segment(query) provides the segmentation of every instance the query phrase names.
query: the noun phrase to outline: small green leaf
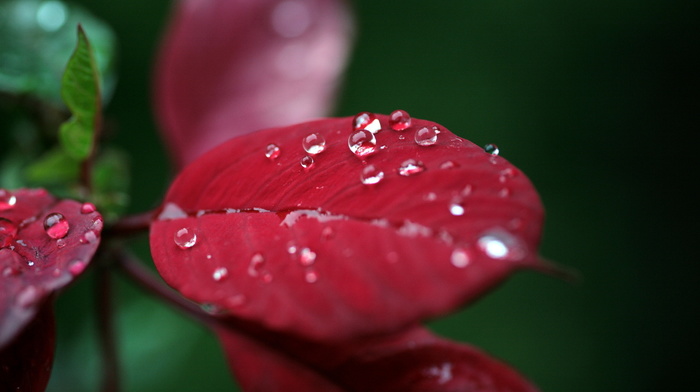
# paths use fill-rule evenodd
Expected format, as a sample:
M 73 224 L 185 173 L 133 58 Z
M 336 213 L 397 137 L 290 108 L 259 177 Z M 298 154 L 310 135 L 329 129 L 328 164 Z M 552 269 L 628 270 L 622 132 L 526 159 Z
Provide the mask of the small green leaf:
M 84 160 L 92 153 L 95 137 L 101 121 L 101 104 L 98 69 L 88 40 L 82 27 L 78 25 L 78 42 L 75 50 L 68 62 L 62 81 L 61 95 L 73 116 L 61 126 L 60 133 L 61 146 L 68 155 L 79 160 Z
M 26 180 L 31 184 L 47 188 L 53 185 L 62 185 L 66 186 L 77 182 L 79 174 L 79 166 L 78 162 L 61 149 L 54 149 L 47 152 L 38 160 L 32 163 L 25 171 Z
M 124 211 L 128 204 L 129 200 L 128 194 L 130 183 L 128 156 L 119 150 L 113 149 L 107 149 L 101 153 L 95 163 L 92 175 L 93 191 L 93 201 L 108 222 L 119 217 Z

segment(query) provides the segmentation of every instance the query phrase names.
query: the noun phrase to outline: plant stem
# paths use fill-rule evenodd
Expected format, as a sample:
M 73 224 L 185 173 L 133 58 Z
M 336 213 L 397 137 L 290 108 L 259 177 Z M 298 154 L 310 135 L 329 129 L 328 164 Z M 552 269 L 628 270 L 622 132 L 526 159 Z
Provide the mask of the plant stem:
M 96 305 L 99 340 L 103 356 L 103 361 L 102 392 L 115 392 L 119 391 L 119 366 L 114 327 L 114 316 L 112 298 L 113 289 L 109 266 L 101 263 L 97 265 L 96 294 L 97 300 Z
M 109 237 L 121 237 L 130 236 L 135 234 L 147 232 L 151 222 L 154 218 L 156 211 L 147 211 L 147 212 L 123 217 L 113 224 L 105 228 L 105 231 Z

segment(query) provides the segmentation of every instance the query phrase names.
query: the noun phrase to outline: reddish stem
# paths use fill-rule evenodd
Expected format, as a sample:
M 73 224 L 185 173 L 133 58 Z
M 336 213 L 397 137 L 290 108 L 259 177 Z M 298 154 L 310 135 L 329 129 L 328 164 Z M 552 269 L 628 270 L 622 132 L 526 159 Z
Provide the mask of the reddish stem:
M 120 390 L 119 381 L 119 366 L 114 327 L 114 314 L 112 293 L 113 289 L 109 266 L 98 263 L 96 272 L 97 277 L 95 286 L 97 298 L 96 306 L 99 340 L 103 355 L 103 363 L 102 392 L 116 392 Z
M 105 229 L 106 235 L 112 237 L 124 237 L 146 232 L 148 231 L 151 223 L 155 216 L 156 212 L 155 210 L 138 214 L 126 216 L 121 218 L 116 222 Z

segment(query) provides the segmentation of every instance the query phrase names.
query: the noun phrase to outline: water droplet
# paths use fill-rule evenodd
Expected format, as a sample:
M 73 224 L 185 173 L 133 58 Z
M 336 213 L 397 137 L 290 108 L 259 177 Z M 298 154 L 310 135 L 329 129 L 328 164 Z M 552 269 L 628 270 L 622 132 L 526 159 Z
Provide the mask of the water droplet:
M 525 247 L 519 239 L 506 231 L 501 229 L 496 229 L 481 235 L 477 241 L 478 248 L 492 259 L 516 261 L 525 257 L 526 253 Z
M 384 172 L 379 169 L 373 164 L 369 164 L 363 168 L 362 172 L 360 177 L 363 184 L 367 185 L 371 185 L 376 184 L 383 180 L 384 176 Z
M 357 130 L 350 135 L 348 139 L 348 144 L 349 148 L 357 157 L 362 158 L 367 156 L 376 152 L 376 138 L 373 133 L 367 130 Z
M 315 155 L 321 153 L 325 148 L 326 142 L 323 136 L 317 133 L 314 133 L 309 135 L 302 139 L 302 146 L 305 151 L 310 154 Z
M 454 216 L 461 216 L 465 213 L 465 209 L 464 205 L 462 201 L 458 199 L 454 200 L 450 203 L 449 208 L 450 213 Z
M 87 267 L 87 263 L 85 261 L 79 260 L 72 260 L 68 265 L 68 271 L 72 274 L 70 275 L 76 276 L 80 275 L 85 269 Z
M 516 170 L 512 168 L 507 168 L 502 170 L 499 174 L 499 183 L 503 183 L 507 182 L 507 180 L 516 176 L 517 174 Z
M 94 231 L 90 230 L 85 233 L 80 239 L 80 243 L 87 244 L 92 244 L 97 242 L 98 241 L 98 237 L 96 233 Z
M 353 130 L 366 130 L 374 134 L 378 133 L 381 129 L 381 125 L 375 114 L 367 112 L 361 112 L 356 115 L 353 120 Z
M 309 283 L 313 283 L 317 282 L 318 278 L 318 274 L 317 272 L 313 270 L 310 270 L 305 273 L 305 281 Z
M 500 151 L 499 150 L 498 146 L 494 144 L 487 144 L 486 146 L 485 144 L 484 150 L 485 152 L 494 156 L 498 156 Z
M 390 115 L 389 124 L 392 129 L 396 131 L 402 131 L 410 127 L 412 120 L 410 115 L 406 111 L 400 110 L 394 110 Z
M 96 207 L 94 204 L 87 202 L 89 203 L 84 203 L 81 207 L 80 212 L 83 214 L 87 214 L 92 213 L 96 211 Z
M 93 221 L 92 226 L 91 228 L 94 230 L 99 232 L 102 231 L 104 224 L 104 220 L 103 222 L 102 218 L 99 217 Z
M 292 243 L 289 243 L 287 246 L 287 252 L 291 255 L 292 255 L 296 254 L 297 250 L 297 246 Z
M 306 155 L 308 156 L 304 156 L 300 161 L 300 164 L 303 168 L 307 170 L 311 168 L 314 164 L 314 159 L 310 156 Z
M 499 190 L 498 195 L 500 197 L 505 198 L 509 196 L 510 196 L 511 192 L 509 188 L 503 188 Z
M 452 265 L 458 268 L 464 268 L 470 263 L 471 259 L 469 254 L 466 249 L 458 248 L 453 250 L 450 260 Z
M 0 248 L 8 247 L 15 238 L 18 230 L 17 226 L 9 220 L 4 218 L 0 218 Z
M 402 176 L 409 176 L 417 174 L 423 172 L 425 169 L 423 163 L 414 159 L 409 159 L 404 161 L 398 169 L 398 174 Z
M 399 141 L 400 140 L 405 140 L 405 135 L 401 134 L 398 136 Z
M 14 207 L 17 201 L 16 196 L 13 195 L 7 191 L 3 189 L 0 189 L 0 211 L 4 211 L 10 209 Z
M 324 228 L 321 233 L 322 239 L 326 240 L 330 240 L 331 239 L 335 236 L 335 232 L 333 228 L 329 226 L 324 227 Z
M 194 230 L 190 228 L 181 228 L 175 232 L 174 239 L 175 244 L 182 249 L 187 249 L 192 247 L 196 244 L 197 240 L 197 236 Z
M 56 246 L 60 249 L 66 246 L 66 243 L 64 239 L 57 239 L 56 242 Z
M 21 274 L 21 272 L 18 268 L 10 266 L 8 266 L 3 269 L 2 276 L 4 277 L 17 276 Z
M 49 237 L 56 239 L 64 238 L 68 233 L 70 229 L 70 225 L 63 215 L 59 213 L 50 213 L 45 219 L 43 225 L 45 230 Z
M 220 267 L 215 269 L 211 277 L 215 280 L 213 281 L 219 282 L 223 280 L 228 276 L 228 272 L 227 268 L 223 267 Z
M 315 263 L 316 257 L 316 253 L 311 250 L 310 249 L 305 247 L 300 250 L 299 255 L 299 261 L 301 265 L 305 266 L 309 266 Z
M 469 196 L 472 192 L 473 190 L 473 186 L 469 184 L 465 186 L 461 192 L 461 195 L 467 197 L 465 196 Z
M 247 271 L 250 277 L 260 277 L 264 282 L 268 283 L 272 281 L 272 276 L 265 268 L 265 260 L 261 253 L 257 253 L 252 256 Z
M 271 161 L 272 161 L 276 160 L 279 156 L 281 152 L 280 148 L 275 144 L 271 143 L 266 146 L 265 156 Z
M 449 169 L 458 168 L 459 166 L 459 164 L 454 161 L 450 160 L 441 163 L 439 167 L 439 168 L 445 170 Z
M 435 128 L 422 127 L 415 132 L 414 139 L 417 144 L 423 146 L 429 146 L 433 145 L 437 142 L 438 134 Z
M 433 201 L 437 199 L 437 194 L 434 192 L 429 192 L 424 195 L 424 200 L 429 201 Z

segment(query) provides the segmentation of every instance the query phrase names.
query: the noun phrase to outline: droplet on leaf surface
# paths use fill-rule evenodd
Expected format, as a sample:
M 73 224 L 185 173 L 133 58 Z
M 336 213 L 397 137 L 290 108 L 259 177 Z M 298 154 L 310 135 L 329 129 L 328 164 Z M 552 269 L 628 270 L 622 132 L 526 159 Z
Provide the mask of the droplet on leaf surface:
M 384 179 L 384 172 L 376 167 L 374 164 L 369 164 L 362 169 L 361 178 L 362 183 L 366 185 L 372 185 L 376 184 L 380 182 Z
M 378 133 L 381 129 L 381 125 L 375 114 L 368 112 L 361 112 L 356 115 L 353 120 L 353 130 L 366 130 L 374 134 Z
M 81 213 L 83 214 L 87 214 L 92 213 L 96 211 L 96 207 L 94 204 L 87 202 L 89 203 L 84 203 L 81 207 Z
M 48 236 L 54 239 L 58 239 L 66 237 L 70 229 L 70 225 L 66 219 L 62 214 L 58 213 L 51 213 L 45 218 L 44 223 L 44 228 Z
M 214 270 L 212 277 L 213 279 L 218 282 L 224 280 L 228 275 L 228 269 L 225 267 L 219 267 Z
M 417 174 L 423 172 L 425 168 L 423 163 L 414 159 L 408 159 L 402 163 L 398 169 L 398 174 L 402 176 L 409 176 Z
M 14 207 L 17 201 L 16 196 L 12 195 L 9 191 L 2 189 L 0 189 L 0 211 L 2 211 L 10 209 Z
M 0 218 L 0 248 L 8 247 L 15 238 L 18 228 L 14 223 L 9 220 L 4 218 Z
M 302 142 L 302 146 L 305 151 L 311 155 L 315 155 L 321 153 L 325 148 L 326 143 L 325 139 L 321 135 L 317 133 L 313 133 L 303 138 Z
M 309 169 L 314 165 L 314 159 L 310 156 L 306 155 L 308 156 L 304 156 L 300 161 L 300 164 L 303 168 L 308 170 Z
M 414 139 L 417 144 L 423 146 L 432 146 L 437 142 L 438 134 L 437 130 L 434 128 L 426 127 L 422 127 L 415 132 Z
M 498 156 L 500 151 L 497 145 L 495 144 L 487 144 L 486 146 L 485 144 L 484 150 L 485 152 L 494 156 Z
M 182 249 L 188 249 L 192 247 L 196 244 L 197 240 L 197 236 L 193 229 L 189 228 L 181 228 L 175 232 L 174 237 L 174 241 L 176 245 Z
M 272 161 L 276 160 L 279 156 L 281 152 L 280 148 L 275 144 L 271 143 L 266 146 L 265 156 L 270 160 Z
M 396 131 L 402 131 L 410 127 L 412 121 L 410 115 L 406 111 L 402 110 L 394 110 L 390 115 L 389 124 L 392 129 Z
M 352 133 L 351 134 L 348 139 L 348 145 L 350 150 L 359 158 L 363 158 L 369 155 L 374 153 L 376 150 L 376 138 L 374 134 L 370 131 L 361 129 L 362 130 L 357 130 Z

